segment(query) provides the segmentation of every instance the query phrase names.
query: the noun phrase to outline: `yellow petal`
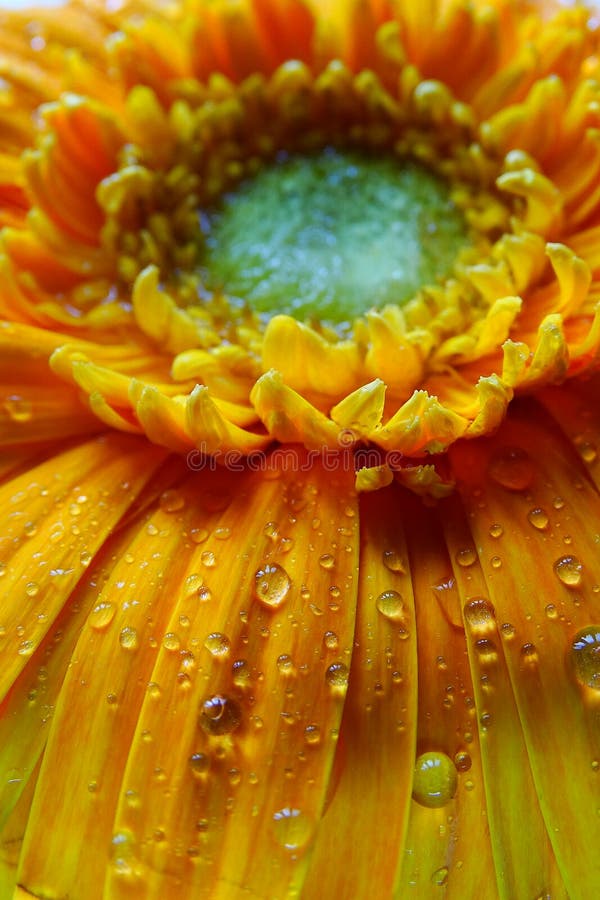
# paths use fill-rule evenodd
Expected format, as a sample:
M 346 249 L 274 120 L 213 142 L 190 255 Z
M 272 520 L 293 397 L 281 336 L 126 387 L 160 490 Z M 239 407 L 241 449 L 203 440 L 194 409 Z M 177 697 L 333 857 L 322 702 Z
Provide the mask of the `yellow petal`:
M 491 602 L 501 628 L 502 648 L 516 702 L 544 822 L 569 896 L 581 896 L 600 885 L 600 867 L 594 850 L 600 839 L 600 821 L 588 799 L 597 789 L 594 764 L 600 745 L 593 690 L 581 684 L 575 674 L 572 645 L 579 630 L 597 622 L 600 612 L 594 587 L 600 579 L 594 532 L 588 525 L 600 517 L 600 500 L 592 487 L 583 476 L 574 489 L 575 457 L 558 434 L 544 426 L 534 403 L 504 423 L 493 445 L 473 441 L 451 452 L 453 466 L 468 516 L 474 512 L 473 503 L 485 503 L 486 517 L 474 514 L 470 521 Z M 504 529 L 505 540 L 494 538 L 488 529 L 493 522 Z

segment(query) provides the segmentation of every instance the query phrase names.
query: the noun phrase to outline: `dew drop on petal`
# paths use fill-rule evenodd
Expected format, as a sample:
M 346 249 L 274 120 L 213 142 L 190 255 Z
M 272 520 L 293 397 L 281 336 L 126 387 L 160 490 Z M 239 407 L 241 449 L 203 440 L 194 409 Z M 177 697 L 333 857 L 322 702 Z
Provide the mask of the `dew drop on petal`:
M 423 806 L 431 808 L 438 808 L 447 804 L 455 795 L 458 783 L 457 772 L 453 762 L 447 755 L 441 752 L 434 751 L 423 753 L 417 758 L 414 771 L 413 786 L 413 798 Z
M 288 850 L 293 851 L 301 849 L 310 841 L 314 829 L 311 821 L 301 810 L 291 807 L 284 807 L 273 814 L 272 832 L 275 840 L 278 844 Z
M 175 652 L 179 650 L 181 645 L 180 639 L 178 635 L 174 632 L 166 632 L 163 637 L 162 644 L 164 649 L 170 652 Z
M 470 755 L 465 751 L 458 751 L 455 755 L 454 759 L 454 763 L 457 771 L 462 772 L 467 771 L 471 768 L 472 762 Z
M 191 755 L 189 759 L 189 766 L 192 773 L 196 778 L 201 778 L 207 775 L 210 767 L 210 757 L 203 753 L 198 752 Z
M 232 679 L 235 686 L 239 688 L 247 688 L 251 681 L 251 670 L 248 661 L 244 659 L 237 659 L 232 666 Z
M 466 568 L 474 564 L 477 558 L 476 551 L 472 548 L 465 548 L 457 551 L 455 558 L 459 566 Z
M 600 625 L 591 625 L 578 631 L 573 639 L 570 650 L 570 660 L 575 677 L 579 684 L 600 692 Z
M 331 665 L 327 668 L 325 675 L 326 681 L 333 693 L 341 695 L 345 694 L 347 689 L 349 676 L 348 667 L 343 663 L 339 662 Z
M 577 444 L 578 451 L 582 459 L 586 464 L 591 465 L 596 461 L 598 455 L 596 446 L 590 442 L 583 441 Z
M 523 449 L 516 447 L 504 447 L 492 456 L 489 466 L 489 475 L 496 483 L 508 490 L 517 492 L 525 490 L 532 483 L 535 471 L 533 463 L 530 457 Z
M 549 524 L 549 518 L 546 512 L 541 508 L 537 507 L 530 510 L 527 517 L 531 525 L 538 530 L 542 531 L 547 529 Z
M 537 648 L 533 642 L 526 642 L 521 648 L 521 663 L 527 667 L 534 668 L 538 665 L 539 659 Z
M 489 533 L 492 538 L 497 539 L 503 535 L 504 531 L 503 527 L 499 523 L 495 523 L 490 526 Z
M 335 564 L 335 558 L 330 554 L 323 554 L 319 559 L 319 564 L 323 569 L 329 570 L 333 568 Z
M 25 592 L 28 597 L 33 597 L 37 595 L 39 591 L 39 585 L 35 582 L 28 582 L 25 587 Z
M 493 632 L 495 627 L 495 610 L 493 605 L 487 598 L 473 598 L 466 603 L 464 607 L 464 613 L 466 621 L 472 631 L 476 633 L 480 633 Z
M 258 570 L 255 576 L 255 595 L 258 600 L 269 608 L 276 609 L 282 606 L 288 595 L 291 585 L 290 579 L 284 568 L 276 563 L 265 565 L 262 569 Z
M 28 656 L 32 654 L 36 646 L 33 640 L 26 639 L 20 642 L 17 652 L 21 656 Z
M 289 654 L 281 654 L 278 658 L 276 663 L 278 669 L 281 674 L 286 675 L 294 675 L 296 671 L 292 658 Z
M 138 866 L 136 844 L 132 833 L 128 831 L 119 831 L 113 835 L 111 843 L 111 857 L 112 865 L 116 875 L 128 881 L 137 880 L 138 874 Z
M 319 726 L 315 724 L 309 724 L 305 729 L 304 733 L 305 741 L 308 745 L 312 746 L 316 746 L 320 743 L 321 739 L 321 734 Z
M 99 601 L 89 614 L 88 621 L 89 625 L 95 630 L 101 631 L 107 628 L 110 624 L 115 616 L 116 610 L 115 604 L 110 601 Z
M 174 489 L 170 489 L 163 492 L 160 496 L 159 503 L 162 510 L 167 513 L 173 513 L 184 508 L 185 504 L 185 500 L 182 494 L 178 491 Z
M 229 639 L 225 634 L 218 632 L 213 632 L 206 637 L 204 644 L 205 648 L 210 652 L 212 656 L 219 658 L 224 658 L 230 653 L 231 643 Z
M 222 735 L 231 733 L 237 729 L 241 722 L 242 716 L 239 704 L 234 700 L 222 694 L 215 694 L 205 700 L 202 705 L 200 717 L 200 724 L 204 731 L 212 735 Z
M 443 886 L 447 884 L 448 877 L 449 871 L 448 867 L 444 866 L 436 870 L 435 870 L 431 877 L 432 883 L 437 886 Z
M 401 594 L 394 590 L 386 590 L 379 595 L 376 602 L 377 610 L 386 618 L 396 622 L 406 623 L 407 617 L 407 609 L 406 604 Z
M 119 641 L 122 648 L 126 650 L 136 650 L 138 646 L 138 635 L 136 629 L 126 625 L 121 631 L 119 637 Z
M 211 551 L 204 551 L 201 555 L 201 564 L 208 568 L 213 568 L 216 564 L 216 559 L 215 554 Z
M 583 567 L 580 561 L 574 556 L 569 555 L 559 558 L 554 565 L 554 570 L 560 581 L 568 587 L 577 587 L 581 584 Z
M 32 418 L 33 412 L 33 407 L 31 402 L 19 395 L 14 394 L 7 397 L 4 401 L 3 405 L 6 412 L 12 421 L 16 423 L 26 423 Z
M 323 642 L 326 649 L 330 650 L 334 650 L 338 648 L 339 644 L 339 640 L 338 636 L 335 632 L 331 631 L 326 631 L 323 637 Z
M 390 571 L 397 574 L 404 574 L 406 571 L 400 554 L 396 551 L 392 549 L 384 550 L 382 557 L 383 565 Z
M 184 595 L 188 596 L 198 591 L 203 586 L 203 579 L 201 575 L 197 573 L 191 573 L 186 578 L 184 584 Z
M 498 656 L 496 644 L 488 638 L 480 638 L 475 643 L 475 650 L 481 662 L 487 664 L 495 662 Z

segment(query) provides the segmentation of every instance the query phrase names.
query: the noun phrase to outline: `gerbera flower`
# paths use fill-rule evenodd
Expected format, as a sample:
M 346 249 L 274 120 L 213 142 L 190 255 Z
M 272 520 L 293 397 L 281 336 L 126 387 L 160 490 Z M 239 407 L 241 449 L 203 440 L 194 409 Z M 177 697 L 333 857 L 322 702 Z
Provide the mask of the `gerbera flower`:
M 3 13 L 0 23 L 0 590 L 0 787 L 2 898 L 307 898 L 591 898 L 600 895 L 600 541 L 598 367 L 600 340 L 600 52 L 596 23 L 586 8 L 547 9 L 519 0 L 362 1 L 316 5 L 300 0 L 207 0 L 101 3 L 73 0 L 64 9 Z

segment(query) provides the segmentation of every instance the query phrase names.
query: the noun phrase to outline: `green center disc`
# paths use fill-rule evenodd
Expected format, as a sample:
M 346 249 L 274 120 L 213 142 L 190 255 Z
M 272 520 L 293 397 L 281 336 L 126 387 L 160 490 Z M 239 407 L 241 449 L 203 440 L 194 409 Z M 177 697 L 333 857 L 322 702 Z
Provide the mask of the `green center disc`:
M 423 285 L 433 283 L 451 272 L 457 254 L 468 242 L 466 222 L 451 200 L 445 183 L 418 164 L 389 157 L 376 158 L 328 149 L 316 155 L 286 158 L 266 168 L 224 197 L 219 210 L 201 217 L 205 240 L 201 269 L 207 288 L 220 290 L 247 303 L 253 310 L 263 313 L 287 313 L 299 319 L 313 318 L 334 323 L 346 322 L 372 308 L 406 301 Z

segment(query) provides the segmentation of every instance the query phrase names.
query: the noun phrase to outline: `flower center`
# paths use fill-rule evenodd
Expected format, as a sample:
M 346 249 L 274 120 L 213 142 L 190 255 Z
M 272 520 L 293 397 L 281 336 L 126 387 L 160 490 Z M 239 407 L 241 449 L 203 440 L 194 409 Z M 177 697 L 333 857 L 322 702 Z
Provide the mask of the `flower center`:
M 334 323 L 348 321 L 373 307 L 402 303 L 411 298 L 420 287 L 449 275 L 460 249 L 468 243 L 466 222 L 451 200 L 445 183 L 419 164 L 390 157 L 376 157 L 328 149 L 315 155 L 281 156 L 277 164 L 267 167 L 225 196 L 219 209 L 201 219 L 206 238 L 201 264 L 204 281 L 211 290 L 220 289 L 247 302 L 257 313 L 285 312 L 300 319 L 314 317 Z

